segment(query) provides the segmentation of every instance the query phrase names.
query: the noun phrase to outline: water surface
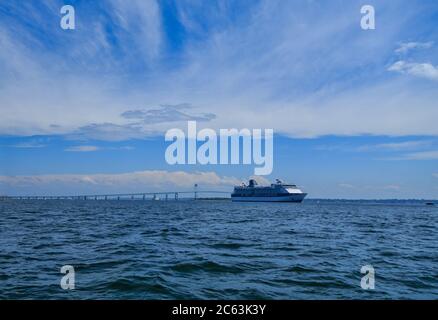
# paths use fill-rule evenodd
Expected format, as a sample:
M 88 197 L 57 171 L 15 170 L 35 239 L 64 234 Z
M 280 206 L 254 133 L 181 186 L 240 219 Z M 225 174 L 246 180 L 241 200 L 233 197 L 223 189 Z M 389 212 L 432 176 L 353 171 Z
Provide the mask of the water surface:
M 279 203 L 272 204 L 234 203 L 227 201 L 156 201 L 0 200 L 0 299 L 19 299 L 305 299 L 438 299 L 438 207 L 426 206 L 421 202 L 382 203 L 334 201 L 308 201 L 301 204 Z M 75 290 L 64 291 L 60 286 L 62 265 L 73 265 L 76 272 Z M 360 287 L 361 267 L 370 264 L 376 269 L 375 290 L 364 290 Z

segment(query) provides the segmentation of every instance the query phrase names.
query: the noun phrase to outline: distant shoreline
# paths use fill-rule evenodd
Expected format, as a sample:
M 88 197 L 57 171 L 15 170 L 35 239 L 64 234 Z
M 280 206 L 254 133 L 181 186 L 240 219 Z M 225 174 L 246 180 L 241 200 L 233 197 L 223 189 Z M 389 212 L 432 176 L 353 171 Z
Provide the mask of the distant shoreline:
M 383 203 L 406 202 L 404 203 L 413 202 L 418 202 L 438 205 L 438 199 L 354 199 L 332 198 L 309 198 L 304 200 L 304 202 L 368 202 Z M 65 196 L 29 196 L 15 195 L 17 196 L 0 196 L 0 200 L 18 200 L 23 201 L 36 200 L 40 201 L 57 200 L 73 200 L 77 201 L 82 199 L 65 199 Z M 167 200 L 163 199 L 158 199 L 158 201 L 176 201 L 180 200 L 188 201 L 186 200 L 201 201 L 231 201 L 231 197 L 199 197 L 195 199 L 191 197 L 180 197 L 178 200 L 172 199 Z M 106 200 L 107 201 L 154 201 L 154 199 L 148 198 L 143 200 L 139 198 L 131 199 L 128 198 L 118 199 L 111 198 Z M 106 201 L 103 199 L 98 199 L 96 200 L 91 197 L 85 201 Z M 50 199 L 43 199 L 44 197 L 48 197 Z M 16 199 L 21 198 L 23 199 Z

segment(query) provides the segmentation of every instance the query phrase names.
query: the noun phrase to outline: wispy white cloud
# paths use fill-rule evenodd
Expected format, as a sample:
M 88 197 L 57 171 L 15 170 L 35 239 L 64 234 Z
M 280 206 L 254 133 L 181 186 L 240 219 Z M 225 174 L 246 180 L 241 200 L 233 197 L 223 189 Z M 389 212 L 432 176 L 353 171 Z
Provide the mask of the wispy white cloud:
M 100 148 L 96 146 L 88 145 L 83 145 L 79 146 L 74 146 L 66 148 L 65 151 L 72 152 L 91 152 L 100 150 Z
M 112 123 L 93 123 L 88 125 L 82 126 L 72 132 L 65 135 L 67 139 L 72 140 L 86 140 L 90 139 L 94 140 L 113 141 L 113 142 L 134 139 L 144 139 L 147 137 L 158 133 L 158 131 L 149 130 L 145 129 L 137 123 L 116 124 Z
M 438 68 L 430 63 L 424 63 L 408 62 L 401 60 L 396 62 L 388 68 L 388 71 L 392 71 L 424 78 L 427 78 L 433 80 L 438 80 Z
M 214 114 L 207 126 L 214 128 L 274 128 L 275 132 L 296 137 L 314 137 L 324 135 L 385 135 L 438 134 L 436 123 L 438 92 L 432 88 L 383 77 L 387 61 L 393 57 L 393 44 L 399 42 L 408 21 L 422 13 L 415 3 L 385 2 L 380 5 L 380 18 L 392 22 L 371 37 L 358 27 L 358 1 L 329 3 L 311 1 L 295 2 L 257 1 L 235 15 L 229 3 L 220 2 L 214 7 L 179 1 L 175 10 L 187 36 L 180 39 L 176 51 L 168 38 L 161 5 L 154 1 L 128 1 L 114 0 L 90 13 L 81 15 L 78 29 L 67 34 L 44 21 L 45 14 L 32 7 L 33 1 L 23 5 L 10 2 L 7 12 L 19 12 L 23 23 L 18 19 L 0 20 L 0 72 L 2 85 L 0 89 L 0 134 L 22 135 L 45 134 L 65 134 L 76 137 L 115 141 L 161 134 L 170 127 L 167 122 L 134 124 L 120 114 L 150 106 L 188 102 L 201 107 L 199 114 Z M 408 71 L 435 78 L 435 67 L 431 65 L 415 68 L 403 66 Z M 50 15 L 59 15 L 58 1 L 50 4 Z M 85 2 L 80 9 L 89 10 L 92 6 Z M 38 34 L 45 34 L 50 40 L 38 38 Z
M 184 121 L 196 121 L 201 122 L 206 121 L 210 121 L 216 118 L 216 115 L 209 113 L 204 113 L 198 114 L 189 112 L 189 110 L 194 108 L 189 104 L 178 104 L 176 105 L 162 105 L 157 108 L 129 110 L 122 113 L 121 117 L 128 119 L 139 121 L 144 124 L 151 124 L 171 122 Z
M 130 52 L 139 50 L 143 55 L 149 59 L 156 59 L 160 53 L 163 40 L 163 35 L 161 14 L 159 4 L 156 0 L 142 1 L 144 0 L 133 0 L 129 1 L 119 0 L 110 0 L 114 17 L 118 24 L 123 30 L 116 35 L 124 46 L 125 53 L 128 57 Z
M 389 143 L 374 144 L 370 145 L 365 145 L 361 146 L 356 149 L 358 151 L 371 151 L 375 150 L 390 151 L 399 151 L 416 149 L 426 147 L 431 145 L 432 141 L 428 140 L 417 140 L 413 141 L 409 141 Z
M 90 192 L 114 192 L 118 193 L 129 192 L 168 191 L 179 191 L 187 189 L 192 189 L 195 183 L 199 185 L 200 189 L 215 187 L 224 187 L 227 191 L 234 185 L 240 184 L 241 180 L 233 177 L 220 176 L 213 172 L 194 172 L 174 171 L 176 172 L 153 170 L 142 171 L 116 174 L 70 174 L 48 175 L 20 176 L 0 176 L 0 191 L 9 193 L 13 192 L 22 194 L 27 192 L 33 194 L 37 191 L 43 193 L 46 191 L 55 194 L 59 194 L 59 190 L 66 192 L 79 193 Z
M 428 151 L 416 152 L 404 154 L 400 156 L 388 158 L 385 160 L 438 160 L 438 150 L 430 150 L 432 151 Z
M 438 173 L 433 173 L 432 175 L 437 178 L 438 178 Z
M 46 144 L 39 143 L 35 142 L 22 142 L 24 143 L 19 143 L 11 146 L 11 147 L 18 148 L 41 148 L 46 147 Z
M 412 153 L 408 154 L 404 156 L 405 159 L 414 160 L 438 160 L 438 150 L 433 150 L 435 151 L 428 151 Z
M 81 145 L 77 146 L 72 146 L 65 149 L 64 150 L 64 151 L 71 152 L 91 152 L 103 150 L 126 150 L 126 151 L 135 149 L 133 148 L 135 147 L 129 146 L 111 147 L 105 146 L 105 147 L 89 145 Z
M 433 40 L 428 42 L 409 42 L 401 43 L 399 47 L 395 50 L 395 52 L 400 54 L 404 54 L 411 50 L 416 49 L 427 49 L 431 48 L 434 44 Z
M 347 183 L 341 183 L 337 186 L 343 189 L 347 189 L 359 191 L 370 190 L 377 190 L 394 191 L 398 191 L 402 189 L 401 185 L 396 184 L 378 185 L 355 185 Z
M 377 152 L 375 151 L 389 152 L 406 151 L 423 149 L 432 147 L 434 141 L 430 139 L 426 140 L 413 140 L 398 142 L 377 143 L 371 144 L 366 144 L 358 146 L 346 143 L 342 144 L 330 144 L 318 145 L 313 149 L 320 151 L 331 151 L 354 152 Z

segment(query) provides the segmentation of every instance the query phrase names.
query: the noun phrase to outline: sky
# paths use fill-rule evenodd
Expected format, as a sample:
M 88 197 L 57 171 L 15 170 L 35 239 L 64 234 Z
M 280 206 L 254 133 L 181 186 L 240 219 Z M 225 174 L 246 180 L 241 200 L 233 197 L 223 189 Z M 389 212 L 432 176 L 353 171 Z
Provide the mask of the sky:
M 191 190 L 196 182 L 200 189 L 230 190 L 254 174 L 254 165 L 169 165 L 163 156 L 169 143 L 164 140 L 165 132 L 172 128 L 187 129 L 187 120 L 196 120 L 200 128 L 257 128 L 274 130 L 273 173 L 259 178 L 262 184 L 278 178 L 299 185 L 314 198 L 380 199 L 438 199 L 438 3 L 434 0 L 339 0 L 327 1 L 307 0 L 171 1 L 167 0 L 48 1 L 0 1 L 0 194 L 15 195 L 77 194 L 115 192 L 143 192 L 165 190 Z M 362 5 L 372 5 L 375 9 L 376 30 L 362 30 L 360 22 Z M 60 27 L 61 7 L 68 4 L 75 8 L 75 30 L 65 30 Z

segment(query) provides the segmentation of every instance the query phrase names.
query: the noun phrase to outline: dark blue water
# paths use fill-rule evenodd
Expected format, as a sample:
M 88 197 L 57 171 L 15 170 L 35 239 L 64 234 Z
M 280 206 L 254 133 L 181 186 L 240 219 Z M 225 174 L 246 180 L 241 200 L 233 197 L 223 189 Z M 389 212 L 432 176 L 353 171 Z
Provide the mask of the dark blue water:
M 46 201 L 20 201 L 6 200 L 0 202 L 0 298 L 19 299 L 126 299 L 208 299 L 421 299 L 438 299 L 438 207 L 426 206 L 422 203 L 376 204 L 365 202 L 324 202 L 309 201 L 302 204 L 252 204 L 223 201 Z M 376 269 L 375 290 L 365 290 L 360 287 L 361 267 L 370 264 Z M 71 264 L 76 270 L 74 290 L 62 290 L 60 267 Z

